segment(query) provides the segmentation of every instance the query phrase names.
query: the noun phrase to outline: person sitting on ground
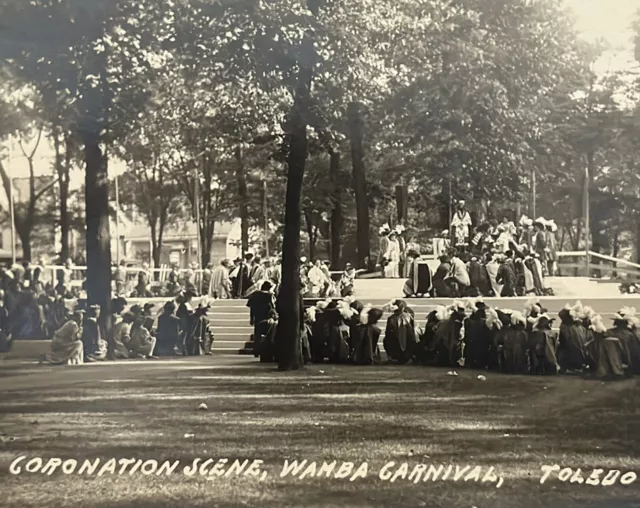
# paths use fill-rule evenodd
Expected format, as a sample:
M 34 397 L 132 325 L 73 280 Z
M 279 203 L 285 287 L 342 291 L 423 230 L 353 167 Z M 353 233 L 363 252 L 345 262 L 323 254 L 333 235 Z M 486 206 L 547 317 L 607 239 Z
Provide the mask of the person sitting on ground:
M 141 312 L 136 315 L 130 331 L 130 339 L 127 345 L 130 357 L 133 358 L 153 359 L 156 357 L 153 356 L 156 343 L 156 338 L 152 336 L 150 330 L 145 326 L 147 319 Z
M 98 319 L 100 314 L 100 305 L 89 305 L 87 309 L 83 325 L 82 338 L 85 362 L 92 362 L 106 359 L 107 353 L 107 343 L 102 338 L 101 329 L 98 323 Z
M 82 333 L 83 312 L 75 312 L 72 316 L 60 329 L 55 332 L 53 340 L 51 342 L 51 353 L 44 358 L 44 362 L 56 365 L 82 365 L 84 357 L 83 344 L 81 339 Z
M 134 313 L 126 312 L 122 316 L 115 325 L 113 330 L 114 338 L 113 342 L 115 359 L 127 359 L 130 357 L 129 350 L 129 344 L 131 340 L 131 329 L 135 319 Z

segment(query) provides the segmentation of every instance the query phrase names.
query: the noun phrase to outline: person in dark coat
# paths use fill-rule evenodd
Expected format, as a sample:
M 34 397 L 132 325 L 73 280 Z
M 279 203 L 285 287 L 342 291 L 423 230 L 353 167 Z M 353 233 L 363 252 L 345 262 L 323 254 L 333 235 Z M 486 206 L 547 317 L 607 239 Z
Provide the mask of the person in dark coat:
M 510 316 L 510 327 L 506 329 L 502 342 L 502 356 L 501 365 L 503 373 L 524 375 L 529 373 L 528 339 L 528 335 L 526 331 L 526 318 L 521 312 L 513 311 Z
M 472 297 L 476 297 L 481 295 L 480 287 L 483 285 L 482 276 L 482 271 L 483 267 L 476 256 L 472 256 L 470 260 L 468 265 L 468 269 L 470 281 L 469 296 Z
M 158 319 L 156 339 L 157 339 L 155 351 L 156 356 L 172 356 L 176 354 L 176 348 L 180 342 L 181 335 L 180 324 L 180 319 L 175 315 L 176 307 L 174 301 L 168 301 L 165 305 L 162 313 Z
M 591 323 L 588 328 L 587 333 L 587 341 L 585 345 L 593 371 L 596 378 L 604 380 L 620 380 L 626 377 L 630 363 L 629 352 L 621 340 L 606 329 L 601 316 L 597 315 L 591 318 Z
M 451 266 L 449 258 L 446 254 L 440 257 L 440 264 L 436 270 L 435 274 L 433 276 L 433 285 L 435 296 L 442 298 L 449 298 L 454 296 L 454 292 L 447 280 L 451 271 Z
M 9 318 L 8 313 L 4 305 L 4 290 L 0 290 L 0 353 L 5 353 L 10 351 L 13 341 L 8 329 L 9 325 Z
M 407 306 L 406 302 L 399 300 L 395 300 L 389 304 L 389 308 L 393 313 L 387 320 L 387 322 L 383 344 L 388 357 L 390 361 L 395 361 L 401 364 L 406 364 L 414 358 L 418 348 L 419 339 L 416 333 L 414 317 L 413 313 Z
M 463 341 L 462 330 L 466 314 L 464 305 L 456 301 L 453 305 L 445 309 L 445 316 L 441 316 L 434 333 L 435 335 L 435 348 L 437 352 L 437 362 L 439 366 L 458 367 L 460 358 L 463 356 Z
M 381 363 L 381 356 L 378 344 L 381 333 L 381 330 L 378 324 L 383 315 L 382 309 L 364 307 L 359 314 L 360 325 L 357 330 L 357 336 L 353 341 L 353 352 L 352 359 L 353 363 L 360 365 L 371 365 Z
M 194 310 L 191 303 L 195 294 L 189 291 L 187 291 L 179 296 L 177 300 L 179 304 L 176 314 L 180 321 L 180 334 L 179 349 L 186 355 L 185 347 L 187 336 L 192 327 L 192 319 L 194 314 Z
M 558 313 L 561 322 L 559 331 L 557 357 L 562 372 L 582 372 L 587 364 L 586 349 L 585 350 L 586 336 L 586 330 L 579 315 L 579 310 L 575 308 L 566 307 Z
M 499 261 L 500 265 L 498 269 L 497 280 L 496 278 L 498 284 L 503 285 L 500 297 L 516 297 L 516 277 L 513 267 L 513 261 L 506 256 L 500 256 Z
M 557 375 L 560 370 L 556 356 L 557 344 L 557 334 L 552 329 L 552 324 L 554 320 L 546 314 L 542 314 L 537 319 L 529 336 L 529 344 L 528 346 L 531 364 L 531 373 L 537 375 Z
M 465 345 L 465 366 L 474 369 L 487 369 L 489 365 L 489 354 L 491 346 L 492 334 L 492 330 L 491 323 L 487 324 L 487 305 L 482 301 L 477 301 L 472 309 L 470 317 L 466 319 L 464 327 L 465 333 L 464 341 Z
M 639 321 L 636 315 L 635 309 L 626 307 L 622 309 L 615 314 L 613 320 L 614 324 L 613 328 L 609 330 L 608 335 L 617 338 L 621 341 L 623 347 L 627 353 L 629 361 L 629 373 L 635 375 L 640 375 L 640 339 L 637 332 Z
M 214 339 L 213 331 L 207 318 L 208 306 L 199 305 L 195 310 L 190 320 L 190 328 L 185 337 L 185 351 L 188 356 L 199 356 L 203 354 L 210 355 Z
M 254 328 L 254 356 L 260 356 L 261 347 L 263 342 L 266 338 L 271 327 L 268 321 L 273 315 L 276 308 L 276 304 L 274 296 L 272 292 L 273 288 L 273 284 L 269 281 L 265 281 L 262 285 L 259 291 L 252 293 L 249 298 L 246 305 L 250 310 L 250 323 Z

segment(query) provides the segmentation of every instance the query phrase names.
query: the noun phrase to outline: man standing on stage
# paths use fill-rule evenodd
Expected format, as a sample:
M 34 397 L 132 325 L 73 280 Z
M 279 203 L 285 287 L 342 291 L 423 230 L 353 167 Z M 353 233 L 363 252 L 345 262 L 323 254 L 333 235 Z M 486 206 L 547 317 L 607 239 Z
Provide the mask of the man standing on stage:
M 452 235 L 453 242 L 456 247 L 468 245 L 469 243 L 470 231 L 472 224 L 471 216 L 466 209 L 466 204 L 464 200 L 460 200 L 457 204 L 457 208 L 451 223 Z

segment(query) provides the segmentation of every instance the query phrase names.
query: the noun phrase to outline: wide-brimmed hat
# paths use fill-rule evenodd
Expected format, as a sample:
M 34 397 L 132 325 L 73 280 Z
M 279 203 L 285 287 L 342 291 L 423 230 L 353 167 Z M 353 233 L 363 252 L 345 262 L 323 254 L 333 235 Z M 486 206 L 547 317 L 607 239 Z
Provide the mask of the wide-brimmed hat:
M 555 319 L 550 317 L 548 314 L 541 314 L 537 319 L 535 324 L 535 328 L 539 328 L 538 329 L 547 327 L 552 323 L 556 320 Z
M 379 234 L 381 235 L 385 235 L 390 233 L 391 231 L 391 229 L 389 225 L 385 223 L 379 229 Z

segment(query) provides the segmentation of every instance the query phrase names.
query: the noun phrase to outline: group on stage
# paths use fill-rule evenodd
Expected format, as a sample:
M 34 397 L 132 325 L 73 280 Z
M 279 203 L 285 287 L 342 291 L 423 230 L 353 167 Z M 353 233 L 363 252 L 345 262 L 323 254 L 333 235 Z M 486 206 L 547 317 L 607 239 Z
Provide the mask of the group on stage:
M 414 247 L 408 248 L 403 257 L 407 280 L 404 289 L 405 297 L 443 297 L 452 298 L 486 296 L 512 297 L 530 295 L 535 296 L 552 295 L 554 290 L 546 285 L 545 277 L 557 274 L 557 227 L 555 222 L 539 217 L 536 221 L 523 216 L 517 225 L 505 218 L 501 224 L 494 220 L 483 222 L 474 227 L 464 201 L 459 201 L 451 223 L 451 233 L 446 229 L 434 243 L 434 253 L 439 263 L 434 271 L 428 260 Z M 385 251 L 396 252 L 394 247 Z M 395 239 L 396 245 L 402 243 Z

